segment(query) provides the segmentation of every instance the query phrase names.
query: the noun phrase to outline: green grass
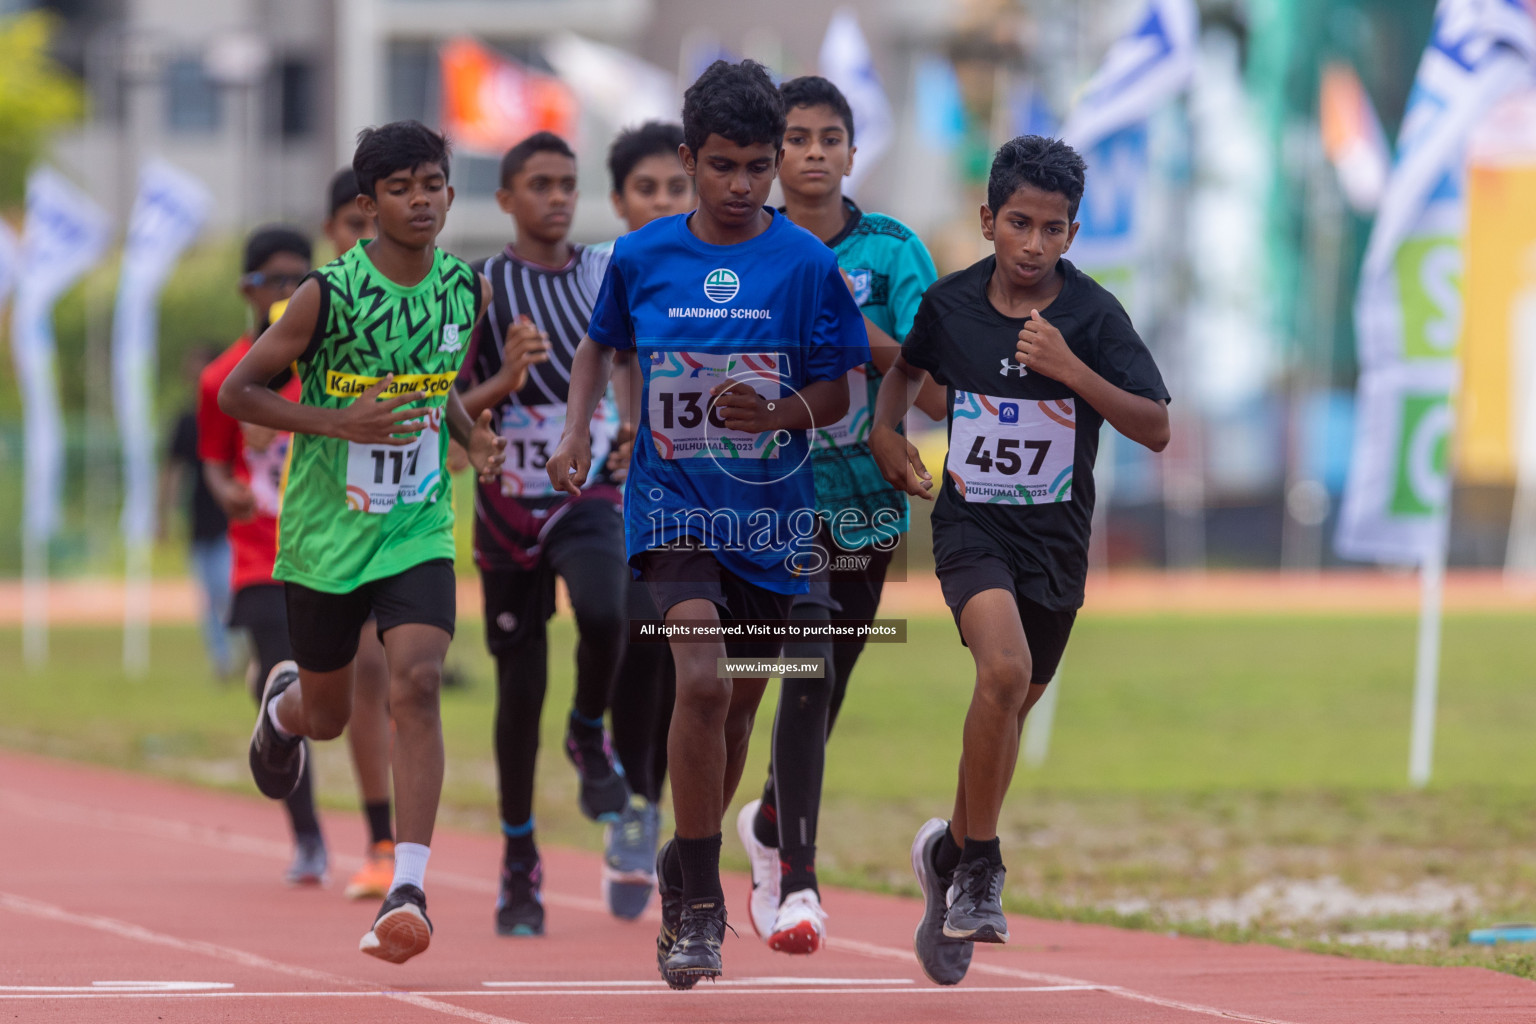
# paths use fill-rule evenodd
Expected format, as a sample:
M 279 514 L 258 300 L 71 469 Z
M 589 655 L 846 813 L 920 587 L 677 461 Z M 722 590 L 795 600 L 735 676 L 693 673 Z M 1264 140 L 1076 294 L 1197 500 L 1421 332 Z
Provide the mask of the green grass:
M 1112 617 L 1083 615 L 1062 669 L 1057 727 L 1047 764 L 1017 774 L 1000 828 L 1010 858 L 1009 901 L 1019 911 L 1433 963 L 1477 963 L 1536 977 L 1531 950 L 1490 951 L 1464 944 L 1468 927 L 1536 916 L 1536 756 L 1531 624 L 1518 616 L 1456 616 L 1447 620 L 1434 784 L 1422 793 L 1407 789 L 1406 772 L 1414 626 L 1411 617 Z M 948 808 L 971 681 L 971 664 L 947 617 L 912 620 L 907 644 L 867 647 L 829 750 L 820 840 L 822 877 L 831 882 L 911 892 L 905 850 L 917 823 Z M 52 662 L 37 675 L 12 667 L 0 679 L 0 745 L 124 767 L 251 793 L 243 762 L 252 708 L 243 687 L 212 682 L 192 628 L 165 628 L 153 633 L 154 675 L 143 682 L 123 678 L 116 630 L 55 630 Z M 495 830 L 495 778 L 491 759 L 492 677 L 477 623 L 467 620 L 450 656 L 470 685 L 444 695 L 444 718 L 449 757 L 444 820 L 487 832 Z M 537 810 L 543 840 L 596 849 L 601 837 L 575 810 L 573 775 L 560 756 L 560 735 L 571 686 L 573 632 L 566 620 L 556 621 Z M 1361 905 L 1327 918 L 1267 911 L 1225 924 L 1218 907 L 1261 886 L 1312 882 L 1331 878 L 1361 896 L 1426 892 L 1443 897 L 1436 907 Z M 343 745 L 328 744 L 317 758 L 323 801 L 338 812 L 356 807 Z M 771 712 L 761 714 L 741 799 L 751 798 L 763 777 Z M 1363 933 L 1391 932 L 1428 946 L 1393 952 L 1378 942 L 1345 946 Z M 0 664 L 20 666 L 20 634 L 0 630 Z M 726 844 L 728 866 L 745 865 L 733 839 Z

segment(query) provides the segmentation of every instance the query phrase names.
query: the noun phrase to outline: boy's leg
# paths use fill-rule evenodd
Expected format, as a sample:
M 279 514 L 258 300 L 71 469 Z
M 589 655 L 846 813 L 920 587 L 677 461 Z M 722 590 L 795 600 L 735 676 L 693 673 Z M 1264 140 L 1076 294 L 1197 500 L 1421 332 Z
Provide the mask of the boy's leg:
M 543 544 L 543 559 L 565 582 L 578 630 L 575 690 L 566 736 L 566 753 L 581 775 L 580 805 L 584 814 L 594 820 L 616 822 L 628 806 L 629 790 L 616 766 L 603 723 L 627 643 L 627 584 L 632 574 L 625 559 L 622 513 L 610 503 L 595 500 L 575 504 L 550 528 Z
M 282 586 L 275 584 L 243 588 L 235 597 L 230 620 L 249 632 L 257 681 L 265 681 L 277 665 L 292 658 Z M 284 879 L 291 885 L 319 885 L 324 881 L 328 864 L 328 857 L 314 805 L 312 770 L 307 758 L 296 788 L 284 800 L 295 842 L 294 856 Z
M 544 914 L 540 896 L 541 870 L 534 832 L 533 800 L 541 715 L 547 684 L 548 653 L 546 623 L 554 608 L 554 576 L 542 563 L 530 571 L 482 571 L 486 641 L 496 664 L 496 701 L 494 721 L 494 744 L 504 851 L 495 917 L 498 935 L 539 935 L 544 933 Z
M 443 778 L 444 758 L 440 703 L 443 662 L 455 627 L 455 589 L 452 562 L 443 558 L 416 565 L 395 576 L 367 584 L 366 595 L 377 619 L 390 670 L 389 704 L 395 731 L 392 762 L 396 807 L 397 837 L 394 879 L 372 928 L 359 945 L 362 952 L 400 964 L 428 948 L 431 932 L 423 886 Z
M 346 733 L 369 836 L 369 844 L 364 864 L 348 883 L 345 894 L 351 899 L 381 898 L 386 894 L 393 875 L 393 830 L 390 795 L 391 728 L 388 703 L 389 677 L 386 656 L 374 622 L 368 621 L 360 630 L 358 651 L 355 659 L 354 704 Z

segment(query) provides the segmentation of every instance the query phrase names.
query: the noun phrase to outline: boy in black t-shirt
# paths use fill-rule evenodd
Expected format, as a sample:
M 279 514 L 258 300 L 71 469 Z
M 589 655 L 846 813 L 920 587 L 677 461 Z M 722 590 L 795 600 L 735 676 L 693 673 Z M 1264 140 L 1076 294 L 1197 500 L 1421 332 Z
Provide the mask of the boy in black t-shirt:
M 936 572 L 961 634 L 977 665 L 975 690 L 965 723 L 959 781 L 952 820 L 930 819 L 914 840 L 911 859 L 927 901 L 914 946 L 925 973 L 938 984 L 957 984 L 968 969 L 973 941 L 1004 942 L 1009 936 L 1000 901 L 1004 873 L 995 827 L 1015 767 L 1023 721 L 1055 672 L 1083 598 L 1100 424 L 1107 421 L 1129 438 L 1159 452 L 1169 443 L 1168 393 L 1146 347 L 1115 297 L 1062 258 L 1075 236 L 1085 168 L 1082 159 L 1063 142 L 1030 135 L 1007 142 L 995 155 L 980 223 L 996 254 L 939 281 L 927 291 L 895 365 L 881 384 L 870 447 L 887 481 L 929 501 L 934 484 L 915 447 L 895 431 L 927 374 L 948 389 L 949 448 L 940 495 L 932 516 Z

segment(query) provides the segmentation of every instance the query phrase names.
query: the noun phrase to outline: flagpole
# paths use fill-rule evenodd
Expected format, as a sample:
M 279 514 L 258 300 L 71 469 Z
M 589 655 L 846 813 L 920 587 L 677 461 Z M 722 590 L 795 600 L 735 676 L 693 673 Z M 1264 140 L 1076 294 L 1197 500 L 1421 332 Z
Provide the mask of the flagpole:
M 1038 768 L 1044 763 L 1048 755 L 1061 683 L 1061 674 L 1059 670 L 1049 682 L 1047 688 L 1026 718 L 1022 750 L 1023 759 L 1029 768 Z
M 1421 588 L 1409 763 L 1409 782 L 1415 788 L 1424 788 L 1431 778 L 1437 707 L 1438 673 L 1440 664 L 1444 582 L 1446 570 L 1451 497 L 1447 494 L 1445 507 L 1440 514 L 1435 533 L 1420 567 Z

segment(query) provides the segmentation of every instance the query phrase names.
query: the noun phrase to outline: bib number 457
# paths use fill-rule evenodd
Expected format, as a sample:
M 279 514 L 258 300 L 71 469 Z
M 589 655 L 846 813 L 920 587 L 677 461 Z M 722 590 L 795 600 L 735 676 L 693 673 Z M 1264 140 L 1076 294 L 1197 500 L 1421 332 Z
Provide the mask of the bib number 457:
M 967 465 L 975 466 L 982 473 L 996 473 L 1009 476 L 1018 475 L 1023 468 L 1023 457 L 1031 459 L 1027 475 L 1033 476 L 1039 474 L 1052 445 L 1052 440 L 1022 440 L 1015 438 L 989 438 L 983 435 L 977 435 L 965 461 Z M 1018 454 L 1021 447 L 1026 451 L 1025 457 Z

